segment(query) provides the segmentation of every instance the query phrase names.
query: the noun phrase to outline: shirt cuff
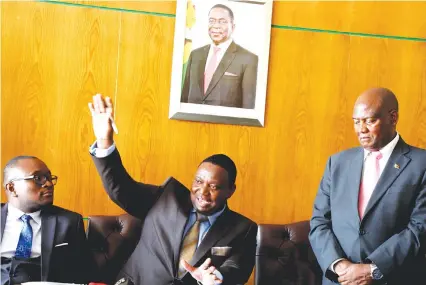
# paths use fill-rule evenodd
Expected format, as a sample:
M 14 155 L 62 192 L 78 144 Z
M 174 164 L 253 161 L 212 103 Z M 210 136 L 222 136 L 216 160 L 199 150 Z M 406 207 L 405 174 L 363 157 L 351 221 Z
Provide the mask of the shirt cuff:
M 340 261 L 346 259 L 344 258 L 340 258 L 336 260 L 330 265 L 329 269 L 334 273 L 336 273 L 334 269 L 335 265 Z
M 98 158 L 103 158 L 108 156 L 116 149 L 115 142 L 108 148 L 106 149 L 101 149 L 97 148 L 97 145 L 96 140 L 89 148 L 89 150 L 90 154 Z

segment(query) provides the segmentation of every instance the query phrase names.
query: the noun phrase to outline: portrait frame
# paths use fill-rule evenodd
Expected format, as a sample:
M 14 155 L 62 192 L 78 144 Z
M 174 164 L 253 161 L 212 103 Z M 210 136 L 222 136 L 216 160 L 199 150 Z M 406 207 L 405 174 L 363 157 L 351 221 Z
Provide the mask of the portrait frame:
M 169 113 L 170 119 L 228 124 L 257 126 L 264 127 L 265 115 L 267 84 L 273 0 L 255 1 L 224 0 L 220 1 L 210 0 L 177 0 L 171 82 Z M 188 85 L 186 81 L 187 77 L 188 61 L 192 56 L 193 51 L 208 46 L 212 43 L 210 39 L 210 26 L 209 11 L 215 4 L 222 4 L 228 6 L 234 13 L 235 24 L 231 40 L 249 53 L 257 56 L 257 69 L 254 82 L 255 88 L 253 103 L 254 107 L 231 106 L 211 104 L 206 100 L 196 103 L 183 101 L 183 88 Z M 240 80 L 240 75 L 225 71 L 225 76 L 234 76 Z M 224 96 L 223 88 L 218 90 L 219 96 Z M 248 57 L 241 57 L 244 65 L 249 66 L 243 61 Z M 208 98 L 208 93 L 203 93 L 204 98 Z M 257 23 L 253 20 L 252 16 L 256 16 Z M 206 58 L 203 69 L 207 66 Z M 250 88 L 240 88 L 245 91 Z M 248 82 L 253 82 L 253 80 L 244 80 Z M 201 33 L 204 26 L 205 32 Z M 245 70 L 239 66 L 239 70 Z M 192 21 L 193 17 L 198 20 Z M 240 81 L 239 86 L 243 86 Z

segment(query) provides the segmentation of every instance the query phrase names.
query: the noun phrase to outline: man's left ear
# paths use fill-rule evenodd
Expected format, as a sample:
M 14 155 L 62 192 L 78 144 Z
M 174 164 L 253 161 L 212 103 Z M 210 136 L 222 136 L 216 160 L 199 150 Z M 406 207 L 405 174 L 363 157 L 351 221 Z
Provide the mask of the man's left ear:
M 235 184 L 231 187 L 230 188 L 230 189 L 228 197 L 229 198 L 233 195 L 236 189 L 236 185 Z
M 392 110 L 390 114 L 391 116 L 391 121 L 392 125 L 396 126 L 396 125 L 398 121 L 399 115 L 398 116 L 398 111 L 394 110 Z
M 13 197 L 17 197 L 16 191 L 15 191 L 13 183 L 7 183 L 5 186 L 6 191 L 10 192 L 10 193 Z

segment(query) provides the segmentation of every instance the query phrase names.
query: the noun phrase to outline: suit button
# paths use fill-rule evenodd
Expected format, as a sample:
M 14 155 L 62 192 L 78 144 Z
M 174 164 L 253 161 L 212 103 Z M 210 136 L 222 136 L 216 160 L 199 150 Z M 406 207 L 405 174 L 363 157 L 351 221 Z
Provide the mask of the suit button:
M 365 235 L 366 233 L 364 229 L 360 229 L 359 232 L 360 235 Z

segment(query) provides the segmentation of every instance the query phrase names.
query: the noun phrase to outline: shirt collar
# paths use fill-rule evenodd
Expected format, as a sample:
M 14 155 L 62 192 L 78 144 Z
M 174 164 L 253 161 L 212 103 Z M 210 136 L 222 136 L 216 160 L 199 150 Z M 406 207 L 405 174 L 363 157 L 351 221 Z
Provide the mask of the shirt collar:
M 31 216 L 31 217 L 37 224 L 41 225 L 41 210 L 31 213 L 25 213 L 11 204 L 9 202 L 8 207 L 8 217 L 13 218 L 11 219 L 16 220 L 20 219 L 21 216 L 25 214 Z
M 230 38 L 224 42 L 219 44 L 220 45 L 215 45 L 213 42 L 210 46 L 211 51 L 212 50 L 214 46 L 218 47 L 220 48 L 220 52 L 223 52 L 224 53 L 228 48 L 231 44 L 233 40 L 231 39 L 233 38 Z
M 390 157 L 390 156 L 394 149 L 400 137 L 398 133 L 397 133 L 394 139 L 391 141 L 385 146 L 379 150 L 381 154 L 385 157 Z M 366 157 L 371 151 L 364 149 L 364 160 Z
M 223 208 L 219 211 L 211 215 L 207 216 L 207 217 L 209 221 L 210 225 L 213 225 L 214 223 L 217 219 L 224 211 L 226 209 L 227 205 L 225 204 Z M 191 212 L 195 214 L 196 212 L 195 208 L 193 208 Z

